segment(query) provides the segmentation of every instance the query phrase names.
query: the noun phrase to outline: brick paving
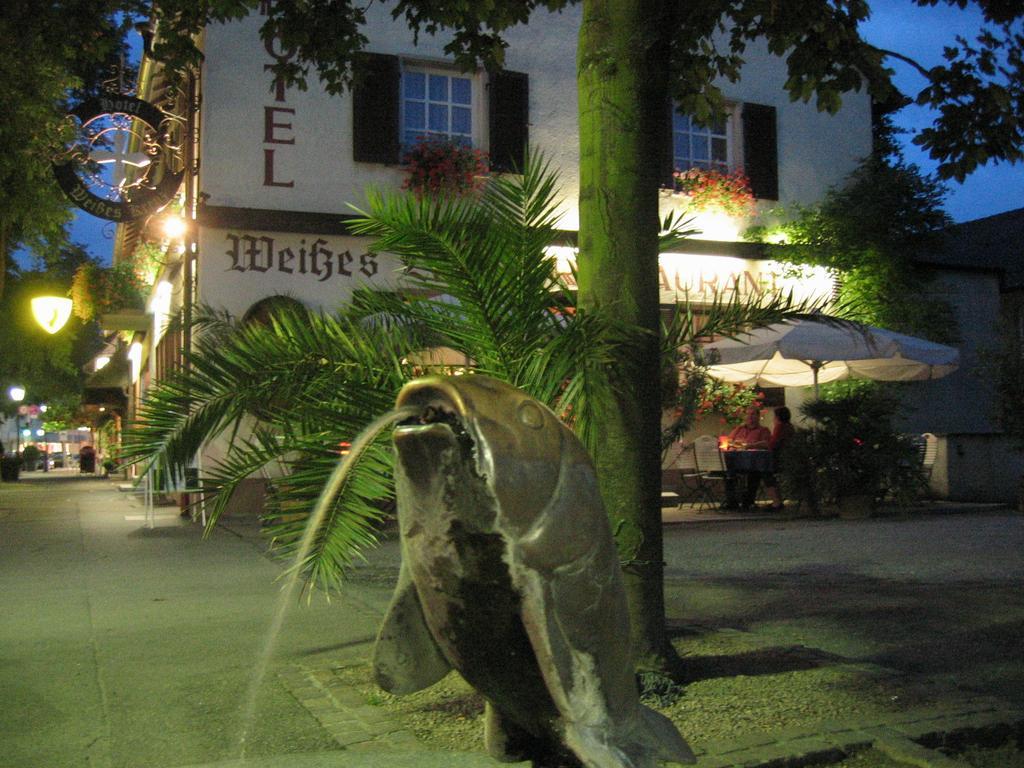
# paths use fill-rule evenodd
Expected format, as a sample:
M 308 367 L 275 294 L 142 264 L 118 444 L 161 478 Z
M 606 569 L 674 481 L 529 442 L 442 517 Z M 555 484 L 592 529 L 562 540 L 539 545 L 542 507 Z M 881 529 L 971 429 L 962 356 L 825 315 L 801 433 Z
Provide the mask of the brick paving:
M 418 744 L 415 734 L 400 722 L 390 717 L 381 708 L 370 705 L 358 691 L 345 687 L 335 674 L 332 665 L 325 666 L 295 665 L 279 673 L 279 677 L 285 686 L 307 709 L 340 746 L 347 748 L 408 748 Z
M 1024 711 L 992 697 L 979 696 L 963 699 L 958 706 L 912 708 L 883 717 L 826 722 L 812 728 L 749 734 L 724 741 L 693 744 L 698 768 L 799 768 L 803 766 L 826 766 L 871 747 L 882 752 L 896 762 L 918 768 L 971 768 L 968 764 L 922 744 L 940 744 L 948 741 L 972 743 L 993 732 L 1024 734 Z M 338 664 L 295 665 L 278 673 L 280 680 L 296 699 L 313 715 L 341 748 L 371 750 L 415 749 L 419 743 L 414 733 L 379 707 L 369 704 L 360 692 L 345 686 L 335 673 Z M 891 672 L 871 665 L 860 665 L 867 674 Z

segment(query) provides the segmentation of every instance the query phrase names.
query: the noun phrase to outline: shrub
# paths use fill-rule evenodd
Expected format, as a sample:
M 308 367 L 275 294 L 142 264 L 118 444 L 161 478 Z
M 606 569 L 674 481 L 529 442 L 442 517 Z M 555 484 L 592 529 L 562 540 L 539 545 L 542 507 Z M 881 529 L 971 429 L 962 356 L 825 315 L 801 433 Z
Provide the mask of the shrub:
M 41 455 L 39 448 L 34 445 L 29 445 L 24 447 L 22 454 L 23 465 L 26 470 L 33 470 L 37 468 Z
M 919 485 L 917 448 L 911 436 L 901 434 L 893 427 L 898 402 L 878 389 L 861 389 L 829 400 L 819 399 L 803 405 L 802 412 L 815 423 L 811 429 L 798 431 L 786 446 L 782 472 L 784 486 L 787 491 L 808 502 L 812 509 L 835 502 L 842 497 L 869 494 L 876 498 L 886 494 L 902 499 L 912 497 Z

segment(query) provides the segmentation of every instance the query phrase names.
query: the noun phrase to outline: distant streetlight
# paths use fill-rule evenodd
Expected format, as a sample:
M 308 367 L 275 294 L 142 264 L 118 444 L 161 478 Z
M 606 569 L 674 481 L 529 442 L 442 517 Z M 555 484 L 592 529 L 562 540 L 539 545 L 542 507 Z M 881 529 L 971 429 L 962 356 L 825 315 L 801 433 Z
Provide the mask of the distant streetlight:
M 11 400 L 17 403 L 21 403 L 25 396 L 25 388 L 16 385 L 9 388 L 8 393 Z M 16 413 L 15 417 L 16 423 L 16 455 L 20 456 L 21 431 L 20 422 L 20 413 Z
M 72 300 L 66 297 L 48 296 L 42 296 L 31 299 L 31 306 L 33 315 L 39 325 L 50 334 L 55 334 L 64 327 L 70 317 L 73 306 Z

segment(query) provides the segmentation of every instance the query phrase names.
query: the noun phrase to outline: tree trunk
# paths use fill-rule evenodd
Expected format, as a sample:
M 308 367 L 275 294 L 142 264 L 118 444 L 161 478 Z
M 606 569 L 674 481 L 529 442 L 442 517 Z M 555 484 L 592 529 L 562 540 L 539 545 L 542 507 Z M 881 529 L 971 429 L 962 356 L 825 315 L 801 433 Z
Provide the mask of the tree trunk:
M 579 303 L 582 308 L 613 308 L 615 316 L 651 332 L 640 348 L 626 351 L 616 365 L 627 387 L 598 405 L 599 428 L 604 432 L 595 456 L 599 482 L 621 553 L 630 606 L 632 639 L 638 666 L 663 669 L 671 651 L 665 631 L 662 534 L 660 513 L 659 386 L 658 186 L 661 167 L 663 120 L 666 116 L 668 59 L 663 0 L 584 0 L 578 54 L 580 165 Z
M 0 223 L 0 301 L 4 296 L 6 284 L 6 272 L 9 258 L 8 249 L 8 235 L 9 227 Z

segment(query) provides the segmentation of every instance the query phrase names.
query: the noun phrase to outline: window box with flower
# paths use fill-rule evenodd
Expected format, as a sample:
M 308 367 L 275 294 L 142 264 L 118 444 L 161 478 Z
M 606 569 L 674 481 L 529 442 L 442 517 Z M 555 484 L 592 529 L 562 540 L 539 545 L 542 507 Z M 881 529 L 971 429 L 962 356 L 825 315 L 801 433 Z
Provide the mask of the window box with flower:
M 742 384 L 735 384 L 707 378 L 697 403 L 697 416 L 718 416 L 723 424 L 733 426 L 743 423 L 747 407 L 753 405 L 762 408 L 766 394 L 755 387 Z
M 690 209 L 695 211 L 718 212 L 737 217 L 748 217 L 754 210 L 755 200 L 749 179 L 741 169 L 727 171 L 714 168 L 704 168 L 694 167 L 674 172 L 672 193 L 686 198 Z
M 452 195 L 459 196 L 473 193 L 479 189 L 488 171 L 488 158 L 486 153 L 461 142 L 444 137 L 422 137 L 407 150 L 403 158 L 403 167 L 409 174 L 403 184 L 403 188 L 411 191 L 418 196 L 429 195 Z
M 145 306 L 145 297 L 148 287 L 143 276 L 139 272 L 134 261 L 126 261 L 107 268 L 88 261 L 77 269 L 72 279 L 70 294 L 73 302 L 75 315 L 86 323 L 104 314 L 130 309 L 144 310 Z

